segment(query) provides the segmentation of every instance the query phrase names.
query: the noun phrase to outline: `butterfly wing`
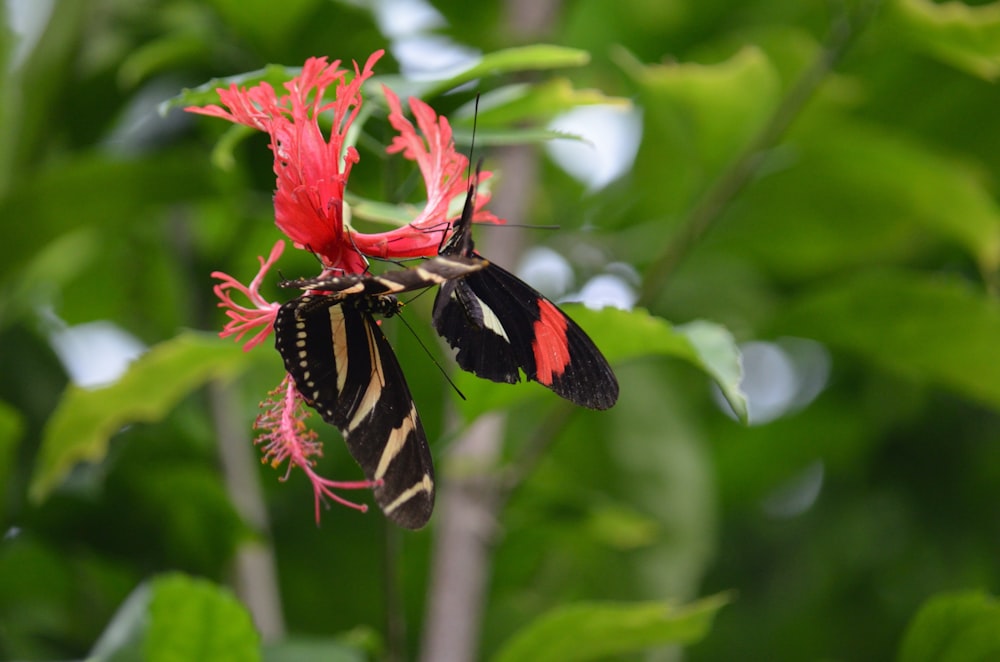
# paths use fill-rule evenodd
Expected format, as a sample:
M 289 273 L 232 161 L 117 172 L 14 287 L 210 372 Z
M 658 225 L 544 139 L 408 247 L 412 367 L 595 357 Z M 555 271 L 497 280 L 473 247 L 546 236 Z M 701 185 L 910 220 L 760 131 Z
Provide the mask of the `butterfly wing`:
M 457 351 L 456 360 L 463 369 L 492 381 L 514 383 L 520 380 L 520 370 L 530 381 L 537 381 L 562 397 L 582 406 L 600 410 L 610 408 L 617 400 L 619 389 L 617 380 L 607 361 L 584 331 L 552 302 L 513 274 L 494 264 L 458 280 L 446 282 L 437 295 L 434 308 L 434 325 L 440 335 Z
M 377 297 L 305 295 L 281 306 L 275 320 L 276 346 L 299 391 L 324 419 L 340 430 L 351 453 L 369 480 L 382 480 L 383 484 L 374 490 L 375 500 L 388 517 L 401 526 L 413 529 L 422 527 L 428 521 L 434 506 L 434 477 L 432 460 L 424 431 L 400 366 L 388 342 L 371 315 L 378 303 Z

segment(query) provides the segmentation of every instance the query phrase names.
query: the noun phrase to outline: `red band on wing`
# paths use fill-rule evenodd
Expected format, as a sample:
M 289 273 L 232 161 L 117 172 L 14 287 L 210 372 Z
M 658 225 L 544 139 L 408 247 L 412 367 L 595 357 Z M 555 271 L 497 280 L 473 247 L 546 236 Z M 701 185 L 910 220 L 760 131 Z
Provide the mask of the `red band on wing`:
M 554 379 L 564 372 L 570 361 L 570 357 L 566 333 L 567 322 L 565 317 L 554 304 L 543 298 L 539 298 L 538 302 L 539 312 L 539 318 L 534 325 L 534 339 L 532 345 L 536 366 L 536 380 L 545 385 L 551 385 Z

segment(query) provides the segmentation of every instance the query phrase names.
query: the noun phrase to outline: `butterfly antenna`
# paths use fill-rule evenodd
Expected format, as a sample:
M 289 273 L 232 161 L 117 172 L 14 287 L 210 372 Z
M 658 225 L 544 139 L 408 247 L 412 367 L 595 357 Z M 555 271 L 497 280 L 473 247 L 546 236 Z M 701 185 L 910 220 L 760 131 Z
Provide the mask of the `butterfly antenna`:
M 472 159 L 475 147 L 475 138 L 477 130 L 478 116 L 478 110 L 480 95 L 477 93 L 475 100 L 474 118 L 472 136 L 470 140 L 469 167 L 471 168 Z M 481 169 L 483 164 L 483 159 L 482 157 L 477 160 L 475 175 L 475 181 L 474 186 L 478 187 Z
M 481 95 L 477 92 L 474 103 L 474 114 L 472 136 L 471 136 L 469 153 L 467 167 L 467 177 L 471 180 L 471 165 L 475 147 L 475 137 L 477 129 L 479 100 Z M 477 180 L 478 178 L 478 174 L 479 166 L 477 166 Z
M 407 328 L 427 355 L 456 393 L 463 401 L 467 399 L 454 382 L 436 359 L 422 340 L 402 314 L 395 315 Z

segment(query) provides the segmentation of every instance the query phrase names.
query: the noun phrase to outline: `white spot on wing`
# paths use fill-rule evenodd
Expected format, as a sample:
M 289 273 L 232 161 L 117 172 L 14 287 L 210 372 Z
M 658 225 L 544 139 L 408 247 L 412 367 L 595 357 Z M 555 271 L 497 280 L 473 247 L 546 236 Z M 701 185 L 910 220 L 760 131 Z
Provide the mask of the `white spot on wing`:
M 389 466 L 405 445 L 410 433 L 416 427 L 416 418 L 417 414 L 415 408 L 411 402 L 411 409 L 398 428 L 393 429 L 390 434 L 382 453 L 374 477 L 377 480 L 384 478 Z
M 368 354 L 371 358 L 371 366 L 370 379 L 364 393 L 355 410 L 354 415 L 348 424 L 347 430 L 352 431 L 370 414 L 380 399 L 385 382 L 380 354 L 377 347 L 373 330 L 367 321 L 364 326 L 368 347 Z M 346 380 L 346 356 L 345 358 L 345 370 L 338 377 L 338 384 L 342 383 L 342 377 Z
M 389 515 L 405 503 L 415 496 L 421 493 L 432 494 L 434 485 L 430 475 L 425 473 L 420 481 L 401 493 L 395 500 L 383 508 L 384 514 Z
M 342 306 L 336 305 L 329 308 L 332 336 L 335 367 L 337 378 L 337 390 L 338 396 L 343 390 L 347 376 L 347 364 L 348 358 L 346 333 Z
M 510 340 L 500 320 L 488 305 L 476 296 L 476 301 L 480 308 L 482 314 L 484 327 L 501 337 L 510 344 Z

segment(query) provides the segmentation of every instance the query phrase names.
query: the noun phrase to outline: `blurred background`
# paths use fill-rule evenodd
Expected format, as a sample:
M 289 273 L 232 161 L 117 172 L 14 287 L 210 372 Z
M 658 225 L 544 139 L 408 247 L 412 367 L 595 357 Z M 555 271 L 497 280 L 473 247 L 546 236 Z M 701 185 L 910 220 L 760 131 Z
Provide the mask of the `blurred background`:
M 79 659 L 93 651 L 126 599 L 145 582 L 175 572 L 241 598 L 274 660 L 308 648 L 316 659 L 487 659 L 553 637 L 530 629 L 545 614 L 578 605 L 687 604 L 675 621 L 691 629 L 612 649 L 650 659 L 884 660 L 895 656 L 920 605 L 937 594 L 997 590 L 1000 579 L 1000 312 L 998 308 L 1000 128 L 1000 7 L 996 3 L 619 0 L 463 2 L 456 0 L 5 0 L 0 86 L 0 659 Z M 468 401 L 460 401 L 410 332 L 395 322 L 383 325 L 406 373 L 435 455 L 441 488 L 437 512 L 425 531 L 396 531 L 378 513 L 332 507 L 315 523 L 311 488 L 302 474 L 260 464 L 251 429 L 260 402 L 283 376 L 270 340 L 249 354 L 216 335 L 226 321 L 212 292 L 214 270 L 248 282 L 280 234 L 272 221 L 274 177 L 266 138 L 162 104 L 210 81 L 320 56 L 361 62 L 383 47 L 377 80 L 423 98 L 452 120 L 461 151 L 469 150 L 473 94 L 482 93 L 475 152 L 495 174 L 491 210 L 518 227 L 477 229 L 478 248 L 555 299 L 621 310 L 566 307 L 611 359 L 621 383 L 620 401 L 607 413 L 573 409 L 538 385 L 505 386 L 455 376 Z M 423 192 L 411 164 L 383 152 L 392 135 L 374 85 L 349 187 L 359 229 L 389 229 L 364 203 L 419 204 Z M 336 431 L 315 419 L 326 452 L 317 470 L 333 480 L 360 478 Z M 406 310 L 415 332 L 450 373 L 453 365 L 429 329 L 429 296 Z M 315 274 L 312 255 L 288 249 L 278 266 L 288 276 Z M 286 300 L 274 277 L 263 289 L 272 300 Z

